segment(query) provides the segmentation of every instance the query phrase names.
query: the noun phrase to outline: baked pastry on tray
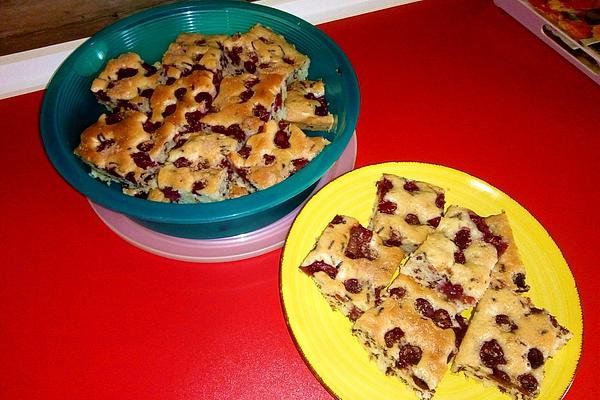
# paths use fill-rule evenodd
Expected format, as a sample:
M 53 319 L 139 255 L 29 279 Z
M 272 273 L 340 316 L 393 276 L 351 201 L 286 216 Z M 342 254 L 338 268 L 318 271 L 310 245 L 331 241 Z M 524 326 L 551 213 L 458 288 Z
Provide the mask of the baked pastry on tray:
M 421 182 L 390 174 L 385 174 L 376 182 L 377 194 L 369 226 L 383 238 L 387 245 L 394 246 L 400 246 L 406 253 L 412 253 L 438 225 L 444 210 L 445 200 L 443 189 L 425 182 Z
M 397 376 L 416 392 L 420 399 L 431 399 L 438 384 L 448 369 L 448 362 L 457 350 L 457 346 L 465 327 L 462 317 L 457 317 L 456 308 L 441 298 L 436 291 L 422 286 L 410 277 L 400 274 L 383 294 L 381 303 L 368 310 L 357 319 L 352 328 L 353 334 L 359 339 L 381 371 L 389 375 Z
M 311 115 L 297 120 L 303 126 L 326 130 L 331 128 L 334 116 L 328 113 L 323 81 L 298 82 L 307 77 L 310 59 L 299 51 L 282 36 L 262 25 L 256 25 L 246 32 L 229 35 L 212 35 L 188 32 L 181 33 L 169 46 L 160 61 L 150 66 L 136 53 L 125 53 L 109 61 L 92 84 L 91 89 L 100 103 L 107 107 L 107 112 L 81 134 L 80 143 L 73 152 L 91 167 L 91 175 L 108 183 L 115 182 L 121 184 L 123 193 L 156 201 L 183 203 L 217 201 L 237 197 L 267 188 L 287 178 L 310 162 L 330 142 L 322 137 L 305 135 L 301 128 L 285 120 L 288 84 L 303 89 L 303 99 L 313 110 Z M 213 157 L 222 158 L 222 162 L 206 164 Z
M 462 372 L 485 383 L 498 386 L 500 390 L 511 395 L 516 399 L 533 399 L 538 395 L 544 376 L 544 365 L 546 360 L 554 355 L 572 336 L 570 332 L 558 323 L 555 317 L 545 310 L 536 308 L 530 299 L 515 293 L 508 288 L 490 288 L 481 299 L 474 310 L 466 333 L 452 367 L 453 372 Z
M 397 269 L 405 255 L 401 248 L 385 246 L 379 236 L 361 225 L 354 217 L 336 215 L 323 231 L 317 240 L 314 247 L 308 254 L 300 265 L 300 270 L 310 276 L 333 309 L 337 309 L 353 321 L 365 312 L 379 303 L 382 290 L 389 284 L 394 273 Z

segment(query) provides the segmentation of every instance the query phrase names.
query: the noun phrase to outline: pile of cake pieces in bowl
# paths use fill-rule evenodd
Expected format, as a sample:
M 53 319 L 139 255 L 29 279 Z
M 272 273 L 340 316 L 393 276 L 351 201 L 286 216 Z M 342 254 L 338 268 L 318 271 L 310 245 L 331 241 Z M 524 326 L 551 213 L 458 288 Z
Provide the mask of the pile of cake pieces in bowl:
M 353 322 L 351 330 L 383 373 L 397 377 L 413 389 L 420 399 L 431 399 L 448 368 L 497 387 L 517 399 L 532 399 L 539 395 L 544 375 L 544 365 L 573 335 L 547 311 L 537 307 L 523 293 L 528 291 L 525 269 L 506 212 L 483 217 L 461 205 L 445 205 L 445 191 L 438 186 L 391 174 L 383 174 L 373 187 L 375 198 L 368 226 L 364 227 L 353 216 L 337 215 L 326 226 L 298 269 L 311 278 L 332 308 L 341 312 Z
M 238 197 L 273 186 L 298 171 L 319 154 L 330 142 L 319 134 L 307 135 L 305 130 L 326 132 L 334 127 L 337 118 L 329 112 L 323 80 L 307 80 L 310 59 L 299 51 L 282 36 L 258 23 L 246 32 L 230 35 L 182 33 L 169 45 L 160 62 L 149 64 L 134 52 L 125 53 L 109 61 L 91 85 L 91 90 L 107 110 L 95 123 L 84 130 L 74 153 L 90 166 L 92 176 L 108 183 L 118 182 L 125 194 L 160 202 L 181 203 L 214 202 Z

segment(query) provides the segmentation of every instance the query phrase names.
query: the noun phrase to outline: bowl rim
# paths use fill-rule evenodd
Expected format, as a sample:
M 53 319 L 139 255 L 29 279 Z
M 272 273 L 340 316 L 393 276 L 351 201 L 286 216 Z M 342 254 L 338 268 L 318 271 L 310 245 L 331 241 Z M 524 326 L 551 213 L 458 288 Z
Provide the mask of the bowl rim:
M 286 12 L 262 5 L 234 0 L 210 0 L 202 2 L 184 1 L 150 8 L 124 18 L 102 29 L 80 45 L 66 58 L 52 76 L 44 94 L 40 114 L 40 131 L 46 154 L 54 167 L 68 184 L 89 199 L 105 207 L 137 219 L 160 223 L 193 224 L 226 221 L 260 213 L 294 198 L 319 180 L 343 152 L 354 132 L 358 118 L 360 99 L 358 81 L 354 70 L 346 55 L 333 40 L 317 27 L 302 19 Z M 125 195 L 119 191 L 111 189 L 105 183 L 91 177 L 81 161 L 73 153 L 73 149 L 60 140 L 60 129 L 54 116 L 58 112 L 64 79 L 68 78 L 76 60 L 86 50 L 93 47 L 95 42 L 102 38 L 161 17 L 198 10 L 205 12 L 216 9 L 237 12 L 253 11 L 260 14 L 264 13 L 281 20 L 294 29 L 299 29 L 305 34 L 311 34 L 334 55 L 342 72 L 343 85 L 350 93 L 345 93 L 347 114 L 351 116 L 345 123 L 341 134 L 308 164 L 296 173 L 275 185 L 238 198 L 209 203 L 179 204 L 156 202 Z

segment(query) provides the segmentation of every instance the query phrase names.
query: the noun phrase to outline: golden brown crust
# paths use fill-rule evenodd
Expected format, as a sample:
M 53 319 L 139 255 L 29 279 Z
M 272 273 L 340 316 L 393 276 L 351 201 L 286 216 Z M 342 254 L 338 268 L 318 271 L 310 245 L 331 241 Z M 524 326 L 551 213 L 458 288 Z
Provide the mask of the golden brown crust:
M 307 137 L 299 128 L 292 126 L 279 129 L 276 123 L 284 117 L 288 82 L 306 77 L 309 60 L 282 37 L 266 27 L 256 25 L 247 32 L 230 36 L 183 32 L 170 45 L 159 62 L 149 66 L 138 54 L 129 52 L 109 61 L 92 84 L 92 90 L 100 102 L 108 107 L 110 111 L 82 133 L 80 143 L 74 152 L 92 167 L 91 175 L 108 182 L 115 181 L 123 184 L 123 193 L 157 201 L 182 202 L 215 201 L 242 196 L 278 183 L 302 167 L 319 153 L 330 142 L 320 137 Z M 186 156 L 189 148 L 200 139 L 217 138 L 218 146 L 201 146 L 205 154 L 191 156 L 191 166 L 175 165 L 175 159 Z M 279 149 L 273 142 L 278 130 L 285 131 L 287 145 Z M 237 152 L 243 145 L 253 149 L 247 158 Z M 204 163 L 212 157 L 221 157 L 221 163 Z M 267 161 L 277 159 L 277 164 L 272 166 L 263 159 L 266 154 Z M 264 129 L 267 122 L 275 128 Z
M 505 391 L 511 394 L 516 398 L 531 399 L 537 396 L 544 377 L 544 365 L 546 360 L 554 355 L 572 336 L 570 332 L 559 324 L 554 317 L 544 310 L 536 308 L 530 299 L 519 295 L 507 288 L 490 288 L 482 298 L 475 309 L 465 336 L 452 367 L 453 372 L 463 371 L 468 375 L 501 387 Z
M 263 125 L 263 131 L 252 136 L 248 139 L 244 147 L 246 153 L 234 152 L 230 154 L 230 160 L 236 169 L 257 189 L 264 189 L 282 181 L 302 167 L 316 156 L 329 142 L 321 137 L 310 137 L 306 135 L 298 128 L 293 125 L 280 125 L 272 120 Z
M 492 272 L 492 286 L 507 287 L 516 292 L 522 293 L 529 290 L 529 286 L 525 283 L 526 271 L 519 253 L 518 247 L 515 241 L 508 216 L 504 212 L 499 214 L 486 217 L 485 221 L 493 234 L 500 236 L 507 246 L 506 250 L 501 254 Z
M 96 79 L 92 82 L 91 91 L 96 94 L 99 100 L 110 108 L 114 108 L 118 106 L 120 101 L 128 101 L 132 103 L 144 103 L 144 97 L 140 95 L 147 89 L 153 90 L 158 84 L 160 77 L 160 64 L 156 64 L 152 66 L 145 63 L 137 53 L 125 53 L 114 59 L 109 60 L 106 66 Z
M 183 145 L 171 151 L 165 164 L 160 168 L 157 178 L 158 189 L 176 191 L 181 202 L 207 202 L 224 200 L 229 192 L 229 174 L 227 169 L 223 167 L 229 153 L 237 150 L 239 143 L 234 139 L 221 134 L 197 132 L 191 135 Z
M 335 123 L 335 118 L 328 110 L 327 104 L 325 100 L 325 84 L 321 81 L 309 81 L 305 80 L 292 82 L 289 86 L 285 106 L 286 113 L 285 120 L 296 125 L 302 129 L 310 130 L 327 131 L 331 130 Z
M 158 168 L 158 160 L 151 157 L 147 151 L 154 146 L 153 136 L 144 130 L 143 125 L 147 118 L 145 114 L 135 111 L 129 111 L 124 116 L 120 116 L 115 120 L 111 120 L 113 117 L 102 114 L 96 123 L 87 128 L 81 135 L 79 145 L 74 151 L 81 159 L 96 169 L 97 174 L 109 174 L 123 183 L 130 185 L 142 183 L 155 174 Z
M 360 225 L 356 219 L 348 216 L 336 216 L 323 231 L 316 243 L 314 248 L 309 252 L 299 268 L 311 276 L 323 295 L 332 307 L 340 311 L 352 320 L 375 305 L 383 288 L 388 284 L 404 256 L 402 249 L 384 246 L 379 237 Z M 318 265 L 327 264 L 326 271 L 319 270 Z M 361 251 L 355 251 L 358 245 Z
M 190 70 L 195 66 L 200 66 L 214 73 L 218 73 L 222 70 L 223 64 L 223 55 L 221 50 L 224 40 L 228 37 L 225 35 L 209 35 L 198 33 L 192 33 L 184 32 L 179 35 L 174 42 L 170 44 L 162 59 L 163 65 L 171 65 L 184 72 Z
M 477 227 L 470 215 L 477 216 L 470 210 L 457 206 L 450 206 L 436 229 L 417 249 L 402 268 L 402 273 L 412 276 L 423 285 L 436 289 L 451 302 L 455 304 L 460 311 L 474 306 L 490 284 L 490 277 L 492 269 L 496 263 L 498 258 L 496 248 L 484 240 L 483 234 Z M 469 239 L 463 239 L 464 247 L 460 245 L 460 235 Z
M 394 282 L 394 288 L 402 288 L 402 295 L 386 296 L 381 304 L 365 312 L 353 325 L 353 334 L 358 337 L 383 372 L 397 376 L 415 390 L 421 399 L 430 399 L 447 369 L 448 361 L 456 351 L 454 325 L 450 320 L 454 318 L 456 310 L 433 291 L 422 287 L 410 277 L 399 275 Z M 434 319 L 424 316 L 420 301 L 426 300 L 438 314 L 442 310 L 446 311 L 448 318 L 448 324 L 435 323 Z
M 228 67 L 231 73 L 248 72 L 259 75 L 268 74 L 276 74 L 283 75 L 288 82 L 305 79 L 311 59 L 301 53 L 282 36 L 257 23 L 247 32 L 230 36 L 224 42 L 225 53 L 230 62 Z
M 425 182 L 416 181 L 390 174 L 384 174 L 377 182 L 377 193 L 369 226 L 381 236 L 388 244 L 402 247 L 405 252 L 411 253 L 424 242 L 427 236 L 434 231 L 444 211 L 444 189 Z

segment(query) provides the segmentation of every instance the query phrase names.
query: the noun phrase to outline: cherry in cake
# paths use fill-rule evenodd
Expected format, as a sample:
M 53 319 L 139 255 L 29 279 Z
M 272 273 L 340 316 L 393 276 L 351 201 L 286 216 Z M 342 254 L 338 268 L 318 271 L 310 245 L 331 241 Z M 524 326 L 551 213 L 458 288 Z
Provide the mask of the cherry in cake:
M 111 114 L 102 114 L 96 123 L 85 129 L 81 136 L 80 144 L 74 151 L 83 161 L 92 167 L 91 175 L 104 181 L 121 183 L 126 186 L 146 185 L 153 180 L 159 168 L 159 162 L 164 161 L 166 154 L 163 149 L 156 145 L 162 136 L 167 136 L 175 131 L 172 125 L 165 125 L 151 133 L 147 132 L 144 127 L 148 120 L 146 114 L 136 111 L 128 111 L 123 113 Z
M 294 125 L 271 120 L 262 126 L 262 131 L 250 137 L 239 151 L 230 153 L 229 159 L 235 170 L 239 174 L 255 188 L 259 190 L 269 187 L 282 181 L 302 168 L 320 152 L 329 142 L 320 136 L 311 137 L 306 135 Z
M 171 66 L 179 70 L 182 74 L 186 75 L 196 70 L 207 70 L 212 72 L 218 77 L 222 76 L 222 70 L 225 64 L 223 49 L 223 43 L 227 37 L 226 35 L 210 35 L 199 33 L 184 32 L 178 35 L 175 41 L 171 43 L 161 59 L 164 66 Z
M 226 76 L 221 84 L 219 93 L 212 105 L 212 112 L 202 117 L 201 122 L 208 131 L 227 134 L 236 137 L 241 143 L 249 137 L 257 133 L 264 123 L 273 120 L 277 121 L 281 120 L 283 111 L 283 102 L 287 94 L 284 76 L 275 74 L 265 75 L 259 78 L 255 75 L 247 73 L 231 76 Z
M 421 182 L 390 174 L 384 174 L 376 183 L 377 194 L 369 226 L 381 236 L 387 245 L 401 247 L 405 252 L 410 253 L 414 251 L 438 225 L 444 210 L 445 202 L 443 189 L 425 182 Z
M 496 240 L 485 234 L 489 229 L 482 218 L 472 211 L 465 208 L 453 205 L 449 207 L 437 227 L 415 251 L 402 268 L 401 272 L 411 276 L 423 285 L 435 289 L 445 298 L 454 304 L 460 311 L 470 308 L 475 305 L 489 286 L 491 279 L 490 275 L 504 247 L 500 239 Z
M 381 371 L 389 375 L 396 376 L 413 389 L 420 399 L 431 399 L 440 381 L 448 369 L 448 363 L 457 350 L 457 339 L 460 335 L 461 326 L 457 319 L 457 309 L 438 295 L 436 291 L 422 286 L 410 277 L 400 274 L 382 295 L 380 302 L 360 316 L 353 325 L 352 332 L 359 339 Z
M 282 36 L 264 26 L 257 24 L 247 32 L 232 35 L 225 40 L 223 46 L 228 61 L 226 69 L 227 73 L 233 75 L 245 72 L 259 75 L 268 74 L 276 74 L 284 76 L 285 81 L 289 83 L 293 81 L 306 79 L 310 63 L 310 59 L 299 51 Z
M 335 118 L 329 111 L 328 104 L 325 97 L 325 86 L 323 81 L 313 81 L 305 80 L 292 82 L 288 87 L 285 103 L 285 120 L 296 125 L 301 129 L 323 131 L 328 131 L 332 129 L 335 123 Z
M 214 133 L 207 134 L 203 133 L 194 133 L 181 147 L 171 150 L 167 160 L 159 171 L 157 177 L 157 191 L 152 192 L 149 197 L 152 200 L 156 200 L 185 203 L 221 201 L 228 197 L 231 184 L 231 178 L 227 169 L 223 167 L 229 153 L 236 150 L 239 144 L 236 140 L 225 135 Z
M 491 281 L 491 285 L 498 287 L 507 287 L 516 292 L 521 293 L 529 291 L 529 286 L 526 282 L 526 272 L 525 267 L 519 253 L 519 250 L 514 237 L 508 216 L 504 212 L 499 214 L 490 216 L 484 219 L 485 224 L 489 227 L 489 231 L 485 233 L 492 238 L 490 241 L 494 241 L 498 243 L 502 243 L 499 248 L 499 259 L 492 272 Z
M 340 311 L 351 320 L 355 320 L 366 311 L 373 307 L 380 302 L 381 293 L 388 284 L 397 268 L 404 257 L 404 253 L 400 248 L 384 246 L 378 235 L 364 227 L 353 217 L 337 215 L 333 218 L 323 231 L 316 242 L 314 247 L 306 256 L 299 268 L 303 272 L 311 277 L 332 308 Z
M 568 330 L 559 324 L 555 317 L 545 310 L 535 307 L 531 300 L 516 293 L 508 288 L 490 288 L 481 299 L 474 311 L 468 328 L 452 367 L 453 372 L 463 372 L 468 376 L 496 386 L 516 399 L 532 399 L 539 395 L 544 376 L 544 366 L 547 360 L 566 344 L 572 335 Z
M 151 65 L 143 61 L 138 54 L 130 52 L 131 53 L 125 53 L 116 58 L 109 61 L 104 69 L 92 83 L 91 90 L 101 104 L 105 105 L 111 111 L 119 109 L 131 109 L 148 112 L 148 93 L 151 93 L 159 83 L 161 67 L 160 63 Z

